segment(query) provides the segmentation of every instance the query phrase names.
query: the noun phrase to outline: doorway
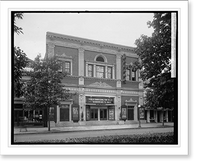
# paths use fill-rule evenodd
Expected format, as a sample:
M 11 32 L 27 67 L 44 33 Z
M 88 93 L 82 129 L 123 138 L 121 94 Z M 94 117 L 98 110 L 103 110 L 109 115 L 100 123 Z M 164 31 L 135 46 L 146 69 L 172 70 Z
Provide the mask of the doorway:
M 93 120 L 98 120 L 98 108 L 91 108 L 90 113 L 90 119 Z
M 128 120 L 134 120 L 134 106 L 128 106 Z
M 104 108 L 99 108 L 100 112 L 100 120 L 107 120 L 107 107 L 106 109 Z

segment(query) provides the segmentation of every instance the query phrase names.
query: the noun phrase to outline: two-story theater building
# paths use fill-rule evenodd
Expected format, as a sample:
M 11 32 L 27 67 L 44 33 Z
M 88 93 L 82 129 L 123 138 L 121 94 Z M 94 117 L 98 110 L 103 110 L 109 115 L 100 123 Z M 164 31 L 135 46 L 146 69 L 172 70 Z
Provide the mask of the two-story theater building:
M 98 124 L 102 125 L 131 123 L 138 123 L 139 114 L 141 120 L 145 120 L 145 112 L 138 112 L 138 106 L 143 105 L 143 82 L 139 78 L 139 70 L 135 71 L 131 68 L 126 69 L 126 83 L 123 82 L 122 73 L 122 60 L 126 61 L 126 66 L 134 64 L 134 62 L 138 61 L 138 55 L 135 54 L 133 46 L 131 47 L 93 40 L 76 37 L 49 32 L 46 33 L 46 56 L 51 57 L 56 56 L 58 60 L 64 62 L 61 71 L 65 70 L 70 74 L 64 78 L 62 82 L 65 86 L 65 88 L 70 90 L 72 92 L 76 92 L 76 94 L 73 98 L 66 101 L 61 101 L 59 105 L 53 108 L 55 110 L 56 116 L 55 126 L 78 125 L 87 125 Z M 127 59 L 122 59 L 123 55 L 125 55 Z

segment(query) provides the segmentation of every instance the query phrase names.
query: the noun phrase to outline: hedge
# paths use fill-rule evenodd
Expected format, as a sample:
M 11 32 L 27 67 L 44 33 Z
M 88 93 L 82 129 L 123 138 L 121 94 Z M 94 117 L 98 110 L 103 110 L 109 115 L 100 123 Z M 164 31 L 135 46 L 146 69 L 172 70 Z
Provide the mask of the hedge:
M 125 135 L 120 135 L 104 136 L 92 137 L 74 138 L 68 138 L 61 140 L 43 140 L 24 142 L 27 143 L 54 143 L 54 144 L 58 143 L 62 143 L 67 144 L 67 143 L 72 144 L 173 144 L 174 142 L 174 133 L 172 132 L 169 132 L 165 133 L 153 133 L 143 134 Z

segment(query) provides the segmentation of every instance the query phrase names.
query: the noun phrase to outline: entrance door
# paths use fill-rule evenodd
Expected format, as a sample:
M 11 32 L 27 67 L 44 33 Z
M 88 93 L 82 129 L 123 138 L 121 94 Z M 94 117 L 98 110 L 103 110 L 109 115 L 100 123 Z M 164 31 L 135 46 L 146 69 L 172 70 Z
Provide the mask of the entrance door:
M 107 120 L 107 109 L 104 109 L 100 108 L 100 120 Z
M 91 107 L 90 114 L 90 119 L 93 120 L 98 120 L 98 108 L 94 108 L 92 109 Z
M 63 108 L 65 107 L 61 108 L 60 109 L 60 121 L 69 121 L 69 108 L 67 107 Z
M 128 106 L 128 120 L 134 120 L 134 107 L 130 106 L 129 108 Z

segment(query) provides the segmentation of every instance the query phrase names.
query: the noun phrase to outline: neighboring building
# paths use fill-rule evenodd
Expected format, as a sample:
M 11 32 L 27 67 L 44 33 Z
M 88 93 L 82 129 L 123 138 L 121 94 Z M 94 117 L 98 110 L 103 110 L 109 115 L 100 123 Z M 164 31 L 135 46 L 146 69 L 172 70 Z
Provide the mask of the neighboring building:
M 138 123 L 138 106 L 143 106 L 143 82 L 139 78 L 139 70 L 134 71 L 130 68 L 126 69 L 123 75 L 123 65 L 122 61 L 125 61 L 126 68 L 138 60 L 138 55 L 136 55 L 133 47 L 131 47 L 103 42 L 65 35 L 55 33 L 47 32 L 46 37 L 46 56 L 51 57 L 55 56 L 64 63 L 59 72 L 66 71 L 70 74 L 64 78 L 62 82 L 65 86 L 65 88 L 70 90 L 72 92 L 77 92 L 77 95 L 73 97 L 73 99 L 66 101 L 62 101 L 61 104 L 53 108 L 56 114 L 56 121 L 55 126 L 78 125 L 82 125 L 103 124 L 101 125 L 112 124 Z M 140 119 L 145 120 L 146 113 L 142 112 L 140 114 Z M 126 84 L 122 81 L 126 78 Z M 124 54 L 126 58 L 122 58 Z

